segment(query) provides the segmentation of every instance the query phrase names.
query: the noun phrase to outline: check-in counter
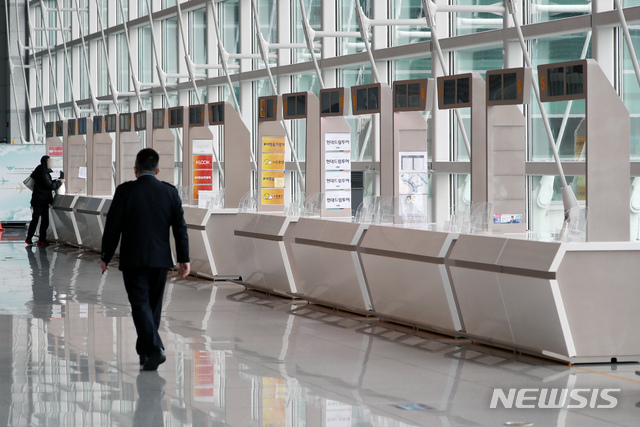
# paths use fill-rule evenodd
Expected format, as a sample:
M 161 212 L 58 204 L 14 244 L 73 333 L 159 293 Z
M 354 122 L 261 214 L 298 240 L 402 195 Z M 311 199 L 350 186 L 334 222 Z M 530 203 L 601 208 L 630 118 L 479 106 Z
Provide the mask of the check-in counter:
M 78 233 L 81 239 L 81 246 L 88 249 L 100 251 L 101 247 L 103 228 L 103 224 L 100 217 L 101 209 L 104 199 L 82 196 L 78 196 L 74 209 L 74 214 L 78 228 Z
M 48 239 L 55 240 L 61 243 L 68 244 L 74 246 L 80 246 L 82 243 L 73 211 L 76 203 L 79 196 L 69 195 L 56 195 L 51 210 L 51 216 L 53 227 L 55 227 L 55 232 L 49 229 Z
M 243 284 L 249 287 L 288 295 L 297 294 L 296 280 L 297 271 L 292 253 L 293 234 L 298 218 L 285 216 L 279 214 L 257 213 L 238 213 L 234 225 L 234 246 Z
M 640 324 L 640 312 L 637 308 L 640 290 L 637 284 L 640 277 L 640 244 L 627 242 L 577 243 L 542 242 L 495 236 L 461 235 L 453 248 L 448 262 L 467 335 L 474 339 L 509 348 L 575 363 L 623 361 L 640 361 L 640 342 L 634 337 L 635 329 L 629 326 Z
M 210 215 L 209 224 L 207 228 L 207 234 L 211 248 L 217 274 L 216 278 L 233 279 L 237 279 L 241 276 L 240 271 L 235 253 L 233 249 L 234 231 L 234 227 L 235 219 L 238 213 L 237 209 L 210 210 Z
M 463 329 L 454 290 L 448 276 L 445 264 L 445 259 L 457 235 L 455 234 L 389 225 L 371 225 L 365 235 L 359 249 L 375 312 L 382 317 L 407 324 L 455 334 Z
M 352 223 L 350 218 L 346 221 L 335 219 L 330 220 L 317 218 L 300 218 L 295 228 L 293 248 L 293 253 L 298 269 L 297 295 L 305 299 L 334 307 L 339 307 L 358 312 L 368 312 L 373 309 L 369 290 L 366 284 L 358 254 L 357 247 L 368 225 Z
M 191 266 L 192 274 L 211 279 L 220 278 L 240 278 L 240 272 L 232 249 L 233 227 L 236 211 L 232 210 L 224 211 L 214 211 L 193 206 L 183 206 L 185 220 L 187 224 L 189 239 Z M 171 240 L 172 248 L 175 243 Z

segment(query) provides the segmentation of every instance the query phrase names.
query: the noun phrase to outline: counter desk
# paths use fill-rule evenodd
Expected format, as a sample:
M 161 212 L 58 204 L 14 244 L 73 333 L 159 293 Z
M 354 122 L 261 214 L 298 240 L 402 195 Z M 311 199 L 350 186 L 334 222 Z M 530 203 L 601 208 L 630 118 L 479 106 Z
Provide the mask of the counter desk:
M 299 218 L 294 234 L 293 253 L 298 269 L 297 295 L 302 298 L 322 304 L 366 314 L 373 309 L 370 293 L 365 280 L 357 248 L 367 228 L 364 224 L 352 223 L 350 218 L 343 220 L 337 219 Z
M 248 287 L 288 295 L 297 294 L 297 279 L 298 273 L 292 253 L 293 233 L 298 221 L 298 217 L 290 217 L 275 213 L 243 213 L 237 213 L 234 225 L 234 238 L 233 243 L 242 279 L 240 283 Z
M 185 205 L 183 207 L 185 220 L 187 224 L 189 239 L 191 266 L 192 274 L 211 279 L 239 279 L 240 271 L 232 249 L 233 224 L 238 210 L 211 210 Z M 175 255 L 174 242 L 171 238 L 171 244 Z
M 51 226 L 49 229 L 47 239 L 74 246 L 80 246 L 83 240 L 79 234 L 78 227 L 73 211 L 79 196 L 73 195 L 56 195 L 50 210 Z
M 80 237 L 82 247 L 90 250 L 101 251 L 102 236 L 104 229 L 104 223 L 102 222 L 101 209 L 106 199 L 96 197 L 78 196 L 73 212 L 78 228 L 78 233 Z
M 640 298 L 640 262 L 640 244 L 628 242 L 594 242 L 572 243 L 532 241 L 520 237 L 469 235 L 461 235 L 455 244 L 448 261 L 466 332 L 470 338 L 521 351 L 573 363 L 588 363 L 620 361 L 640 361 L 640 340 L 636 339 L 635 325 L 640 324 L 640 312 L 637 308 L 637 302 Z
M 463 328 L 455 293 L 445 265 L 446 259 L 458 234 L 433 231 L 422 228 L 413 228 L 389 225 L 371 225 L 358 248 L 373 303 L 375 313 L 381 317 L 415 326 L 457 335 Z

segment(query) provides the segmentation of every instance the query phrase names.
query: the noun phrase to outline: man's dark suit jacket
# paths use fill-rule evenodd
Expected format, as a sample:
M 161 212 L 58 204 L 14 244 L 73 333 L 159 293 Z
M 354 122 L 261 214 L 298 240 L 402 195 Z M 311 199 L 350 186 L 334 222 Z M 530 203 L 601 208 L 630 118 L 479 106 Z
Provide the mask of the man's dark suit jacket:
M 102 261 L 108 264 L 112 259 L 122 234 L 119 270 L 145 267 L 154 268 L 171 268 L 175 265 L 172 260 L 170 244 L 170 226 L 172 229 L 176 244 L 177 263 L 189 262 L 188 234 L 183 214 L 182 203 L 177 190 L 173 185 L 160 181 L 154 175 L 142 175 L 137 180 L 126 182 L 118 186 L 108 213 L 102 241 Z

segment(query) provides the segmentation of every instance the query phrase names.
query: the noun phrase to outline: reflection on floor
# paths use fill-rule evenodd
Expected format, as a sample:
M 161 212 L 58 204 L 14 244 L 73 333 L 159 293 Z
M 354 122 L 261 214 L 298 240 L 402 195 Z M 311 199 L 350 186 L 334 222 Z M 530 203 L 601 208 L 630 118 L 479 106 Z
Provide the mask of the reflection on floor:
M 0 243 L 0 418 L 9 426 L 188 426 L 465 426 L 472 425 L 501 426 L 511 422 L 526 422 L 512 425 L 567 426 L 638 425 L 640 386 L 634 364 L 570 367 L 379 322 L 375 319 L 350 315 L 295 301 L 248 292 L 239 286 L 170 276 L 164 304 L 165 316 L 161 331 L 167 350 L 168 361 L 156 373 L 140 372 L 134 348 L 135 335 L 121 276 L 115 268 L 101 276 L 96 254 L 67 247 L 25 248 L 18 232 L 8 230 Z M 590 389 L 581 395 L 591 397 L 591 389 L 619 389 L 616 409 L 570 408 L 569 403 L 557 409 L 489 409 L 495 388 L 509 394 L 509 389 Z

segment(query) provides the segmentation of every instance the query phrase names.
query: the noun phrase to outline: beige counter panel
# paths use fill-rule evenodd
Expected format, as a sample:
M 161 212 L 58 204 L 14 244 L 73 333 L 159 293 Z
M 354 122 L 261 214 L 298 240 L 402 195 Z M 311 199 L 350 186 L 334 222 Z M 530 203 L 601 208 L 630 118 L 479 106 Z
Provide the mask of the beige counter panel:
M 294 239 L 292 250 L 299 277 L 298 295 L 316 302 L 359 312 L 368 312 L 372 308 L 370 295 L 365 282 L 356 246 L 366 229 L 366 225 L 338 220 L 329 220 L 317 218 L 300 218 L 293 235 Z
M 290 238 L 289 227 L 294 227 L 297 219 L 276 214 L 240 213 L 236 216 L 234 224 L 234 234 L 233 243 L 243 284 L 247 286 L 289 295 L 297 292 L 290 254 L 287 249 Z
M 575 343 L 577 357 L 606 359 L 614 356 L 620 360 L 629 359 L 628 355 L 636 355 L 630 360 L 640 360 L 640 341 L 637 337 L 637 327 L 640 323 L 640 311 L 637 306 L 640 299 L 640 247 L 635 243 L 636 249 L 627 248 L 589 251 L 583 250 L 572 250 L 572 244 L 566 244 L 566 250 L 558 271 L 558 281 L 567 317 Z
M 381 316 L 405 323 L 448 332 L 459 331 L 463 329 L 455 296 L 448 277 L 445 265 L 445 257 L 453 242 L 454 235 L 440 232 L 372 224 L 358 247 L 375 312 Z

